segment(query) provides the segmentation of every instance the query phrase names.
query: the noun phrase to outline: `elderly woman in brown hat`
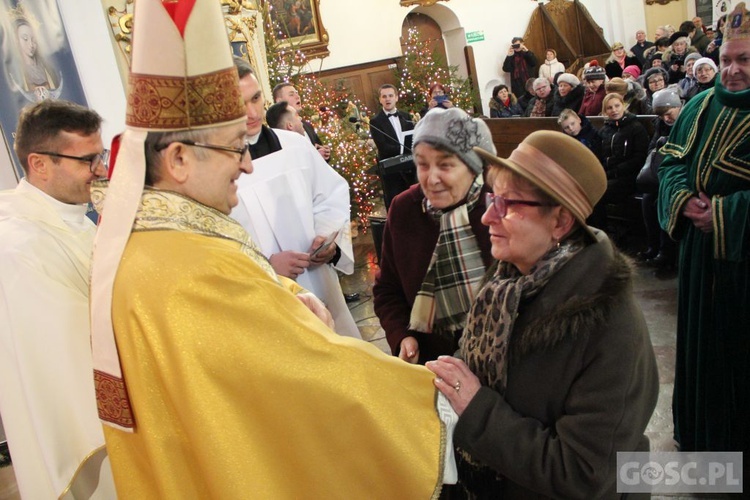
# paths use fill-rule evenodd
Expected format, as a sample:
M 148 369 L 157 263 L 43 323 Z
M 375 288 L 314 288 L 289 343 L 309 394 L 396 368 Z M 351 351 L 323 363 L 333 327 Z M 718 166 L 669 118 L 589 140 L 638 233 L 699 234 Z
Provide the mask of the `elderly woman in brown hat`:
M 445 356 L 426 365 L 437 375 L 435 386 L 448 398 L 459 417 L 453 440 L 458 450 L 459 487 L 479 498 L 536 498 L 541 497 L 616 498 L 616 452 L 621 451 L 649 451 L 649 441 L 643 434 L 657 400 L 658 378 L 654 354 L 643 315 L 633 295 L 631 267 L 602 231 L 586 226 L 585 221 L 606 188 L 606 180 L 599 161 L 583 144 L 559 132 L 540 131 L 530 134 L 507 159 L 480 152 L 490 163 L 488 179 L 492 187 L 483 221 L 490 229 L 493 256 L 498 262 L 478 294 L 467 321 L 458 358 Z
M 473 148 L 494 152 L 490 131 L 482 120 L 472 118 L 464 111 L 455 107 L 447 110 L 436 108 L 419 121 L 414 131 L 413 148 L 419 182 L 394 198 L 389 210 L 383 237 L 380 267 L 373 289 L 374 309 L 384 330 L 392 353 L 411 363 L 424 363 L 443 354 L 454 354 L 469 310 L 487 268 L 492 262 L 488 230 L 481 220 L 489 190 L 483 180 L 483 161 Z

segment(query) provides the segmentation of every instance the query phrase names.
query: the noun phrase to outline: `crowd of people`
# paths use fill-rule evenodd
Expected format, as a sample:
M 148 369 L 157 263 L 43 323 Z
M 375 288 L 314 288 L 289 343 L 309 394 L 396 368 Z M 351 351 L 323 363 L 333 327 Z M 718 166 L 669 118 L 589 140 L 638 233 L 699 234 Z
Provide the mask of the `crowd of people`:
M 506 63 L 512 83 L 495 88 L 491 110 L 501 116 L 559 114 L 560 131 L 533 131 L 506 157 L 498 156 L 487 124 L 453 105 L 445 87 L 434 84 L 420 121 L 396 109 L 398 91 L 383 84 L 373 134 L 382 159 L 412 152 L 418 182 L 393 198 L 384 231 L 382 259 L 373 290 L 375 311 L 385 331 L 393 357 L 362 341 L 345 305 L 335 270 L 352 271 L 347 184 L 327 163 L 331 152 L 299 117 L 300 98 L 293 85 L 277 85 L 268 111 L 253 67 L 230 56 L 220 6 L 212 0 L 179 1 L 140 0 L 134 24 L 145 27 L 134 40 L 126 129 L 114 142 L 112 157 L 101 141 L 101 116 L 85 107 L 63 101 L 43 101 L 23 110 L 14 146 L 26 175 L 15 190 L 0 193 L 0 233 L 8 243 L 0 251 L 0 356 L 0 405 L 23 498 L 96 498 L 617 498 L 617 452 L 650 450 L 645 431 L 659 396 L 659 375 L 648 329 L 633 290 L 634 272 L 628 260 L 596 222 L 601 206 L 634 189 L 643 164 L 652 167 L 654 178 L 643 181 L 651 260 L 679 250 L 680 283 L 674 399 L 675 439 L 681 451 L 750 451 L 750 379 L 748 218 L 750 214 L 750 15 L 741 2 L 727 18 L 717 66 L 711 57 L 690 57 L 693 39 L 704 56 L 713 42 L 689 32 L 669 45 L 683 61 L 613 44 L 611 60 L 586 67 L 579 76 L 560 72 L 554 49 L 547 50 L 542 68 L 520 38 L 513 39 Z M 168 114 L 147 113 L 152 102 L 136 98 L 140 87 L 171 93 L 176 80 L 205 98 L 179 102 L 162 99 Z M 651 138 L 632 111 L 644 107 L 659 118 Z M 96 227 L 85 215 L 89 201 L 102 216 Z M 587 117 L 601 113 L 607 118 L 597 131 Z M 205 50 L 185 51 L 200 42 Z
M 502 68 L 510 77 L 510 89 L 504 84 L 494 86 L 489 104 L 491 118 L 507 118 L 517 116 L 559 116 L 563 109 L 571 109 L 585 116 L 602 115 L 601 102 L 605 94 L 601 86 L 614 79 L 623 79 L 626 87 L 628 110 L 635 114 L 652 114 L 651 93 L 659 88 L 650 88 L 651 76 L 663 74 L 664 86 L 679 85 L 681 98 L 686 101 L 709 86 L 716 74 L 722 37 L 721 29 L 726 21 L 726 15 L 717 20 L 718 27 L 715 31 L 704 25 L 699 17 L 683 22 L 677 31 L 670 25 L 658 27 L 654 34 L 654 41 L 648 40 L 644 30 L 638 30 L 635 35 L 636 42 L 629 50 L 620 42 L 612 43 L 610 55 L 604 61 L 590 60 L 575 74 L 568 72 L 563 63 L 558 60 L 555 48 L 546 48 L 544 61 L 539 62 L 537 57 L 524 43 L 522 37 L 514 37 Z M 700 59 L 705 75 L 702 88 L 698 86 L 695 62 Z M 549 91 L 540 81 L 545 78 L 550 84 Z M 663 72 L 653 69 L 660 68 Z

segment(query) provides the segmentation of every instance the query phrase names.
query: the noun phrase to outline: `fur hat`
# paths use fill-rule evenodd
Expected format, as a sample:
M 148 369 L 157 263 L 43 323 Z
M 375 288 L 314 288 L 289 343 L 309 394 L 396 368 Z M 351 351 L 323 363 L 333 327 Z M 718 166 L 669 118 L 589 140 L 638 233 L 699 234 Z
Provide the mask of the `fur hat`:
M 598 65 L 598 62 L 594 60 L 591 62 L 589 67 L 584 70 L 583 77 L 585 81 L 592 80 L 606 80 L 606 73 L 604 68 Z
M 480 148 L 494 154 L 496 151 L 489 128 L 483 120 L 470 117 L 466 112 L 456 107 L 445 109 L 435 107 L 419 121 L 415 127 L 413 137 L 413 146 L 417 146 L 422 141 L 447 150 L 459 157 L 472 171 L 478 174 L 483 171 L 483 161 L 475 151 Z
M 669 40 L 671 45 L 681 38 L 685 38 L 688 39 L 690 35 L 686 32 L 682 31 L 678 31 L 676 32 L 670 36 Z
M 615 77 L 605 84 L 605 88 L 607 93 L 615 92 L 624 96 L 628 92 L 629 87 L 627 82 L 621 78 Z
M 711 59 L 707 57 L 701 57 L 696 60 L 696 61 L 693 66 L 693 72 L 695 73 L 699 66 L 705 65 L 709 65 L 715 72 L 719 72 L 715 62 Z
M 750 40 L 750 13 L 747 11 L 745 2 L 740 2 L 728 16 L 727 21 L 724 27 L 724 35 L 723 39 L 725 43 L 734 40 Z
M 652 105 L 653 109 L 660 108 L 668 108 L 681 107 L 682 103 L 677 89 L 670 87 L 662 89 L 653 94 Z
M 623 70 L 623 75 L 626 73 L 630 75 L 634 78 L 639 78 L 641 74 L 641 69 L 636 65 L 628 65 L 630 66 L 626 66 Z
M 607 185 L 605 172 L 596 156 L 578 140 L 563 133 L 555 131 L 542 130 L 533 132 L 523 140 L 507 159 L 498 157 L 478 148 L 474 150 L 489 163 L 507 168 L 521 176 L 546 193 L 570 211 L 582 227 L 586 228 L 589 234 L 594 236 L 593 230 L 586 225 L 586 219 L 592 212 L 594 207 L 605 192 Z
M 557 79 L 558 85 L 561 81 L 567 83 L 573 87 L 577 87 L 581 84 L 580 80 L 574 75 L 570 73 L 561 73 Z

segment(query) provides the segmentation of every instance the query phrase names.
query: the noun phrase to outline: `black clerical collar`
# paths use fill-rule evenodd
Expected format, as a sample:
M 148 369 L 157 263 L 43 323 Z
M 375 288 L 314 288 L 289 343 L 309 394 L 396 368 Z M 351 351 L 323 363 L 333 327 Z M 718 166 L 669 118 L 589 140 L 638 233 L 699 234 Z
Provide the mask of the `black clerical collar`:
M 250 147 L 251 159 L 257 159 L 267 155 L 278 151 L 282 149 L 280 142 L 276 134 L 268 127 L 264 126 L 263 125 L 259 136 L 257 142 Z

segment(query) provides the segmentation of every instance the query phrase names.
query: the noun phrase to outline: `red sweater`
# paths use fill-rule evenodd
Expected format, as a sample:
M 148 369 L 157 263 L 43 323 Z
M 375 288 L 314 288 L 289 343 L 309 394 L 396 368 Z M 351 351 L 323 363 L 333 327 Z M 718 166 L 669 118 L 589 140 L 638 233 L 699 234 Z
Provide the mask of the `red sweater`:
M 439 235 L 439 222 L 421 210 L 424 197 L 417 183 L 394 198 L 390 206 L 383 236 L 380 271 L 377 275 L 373 289 L 374 309 L 384 330 L 393 354 L 398 356 L 401 341 L 408 336 L 414 336 L 419 343 L 421 364 L 442 354 L 454 354 L 455 343 L 446 344 L 440 336 L 407 330 L 412 307 L 425 275 Z M 480 220 L 486 208 L 483 195 L 469 216 L 471 225 L 484 261 L 487 268 L 493 262 L 488 229 Z M 490 191 L 485 185 L 482 193 Z

